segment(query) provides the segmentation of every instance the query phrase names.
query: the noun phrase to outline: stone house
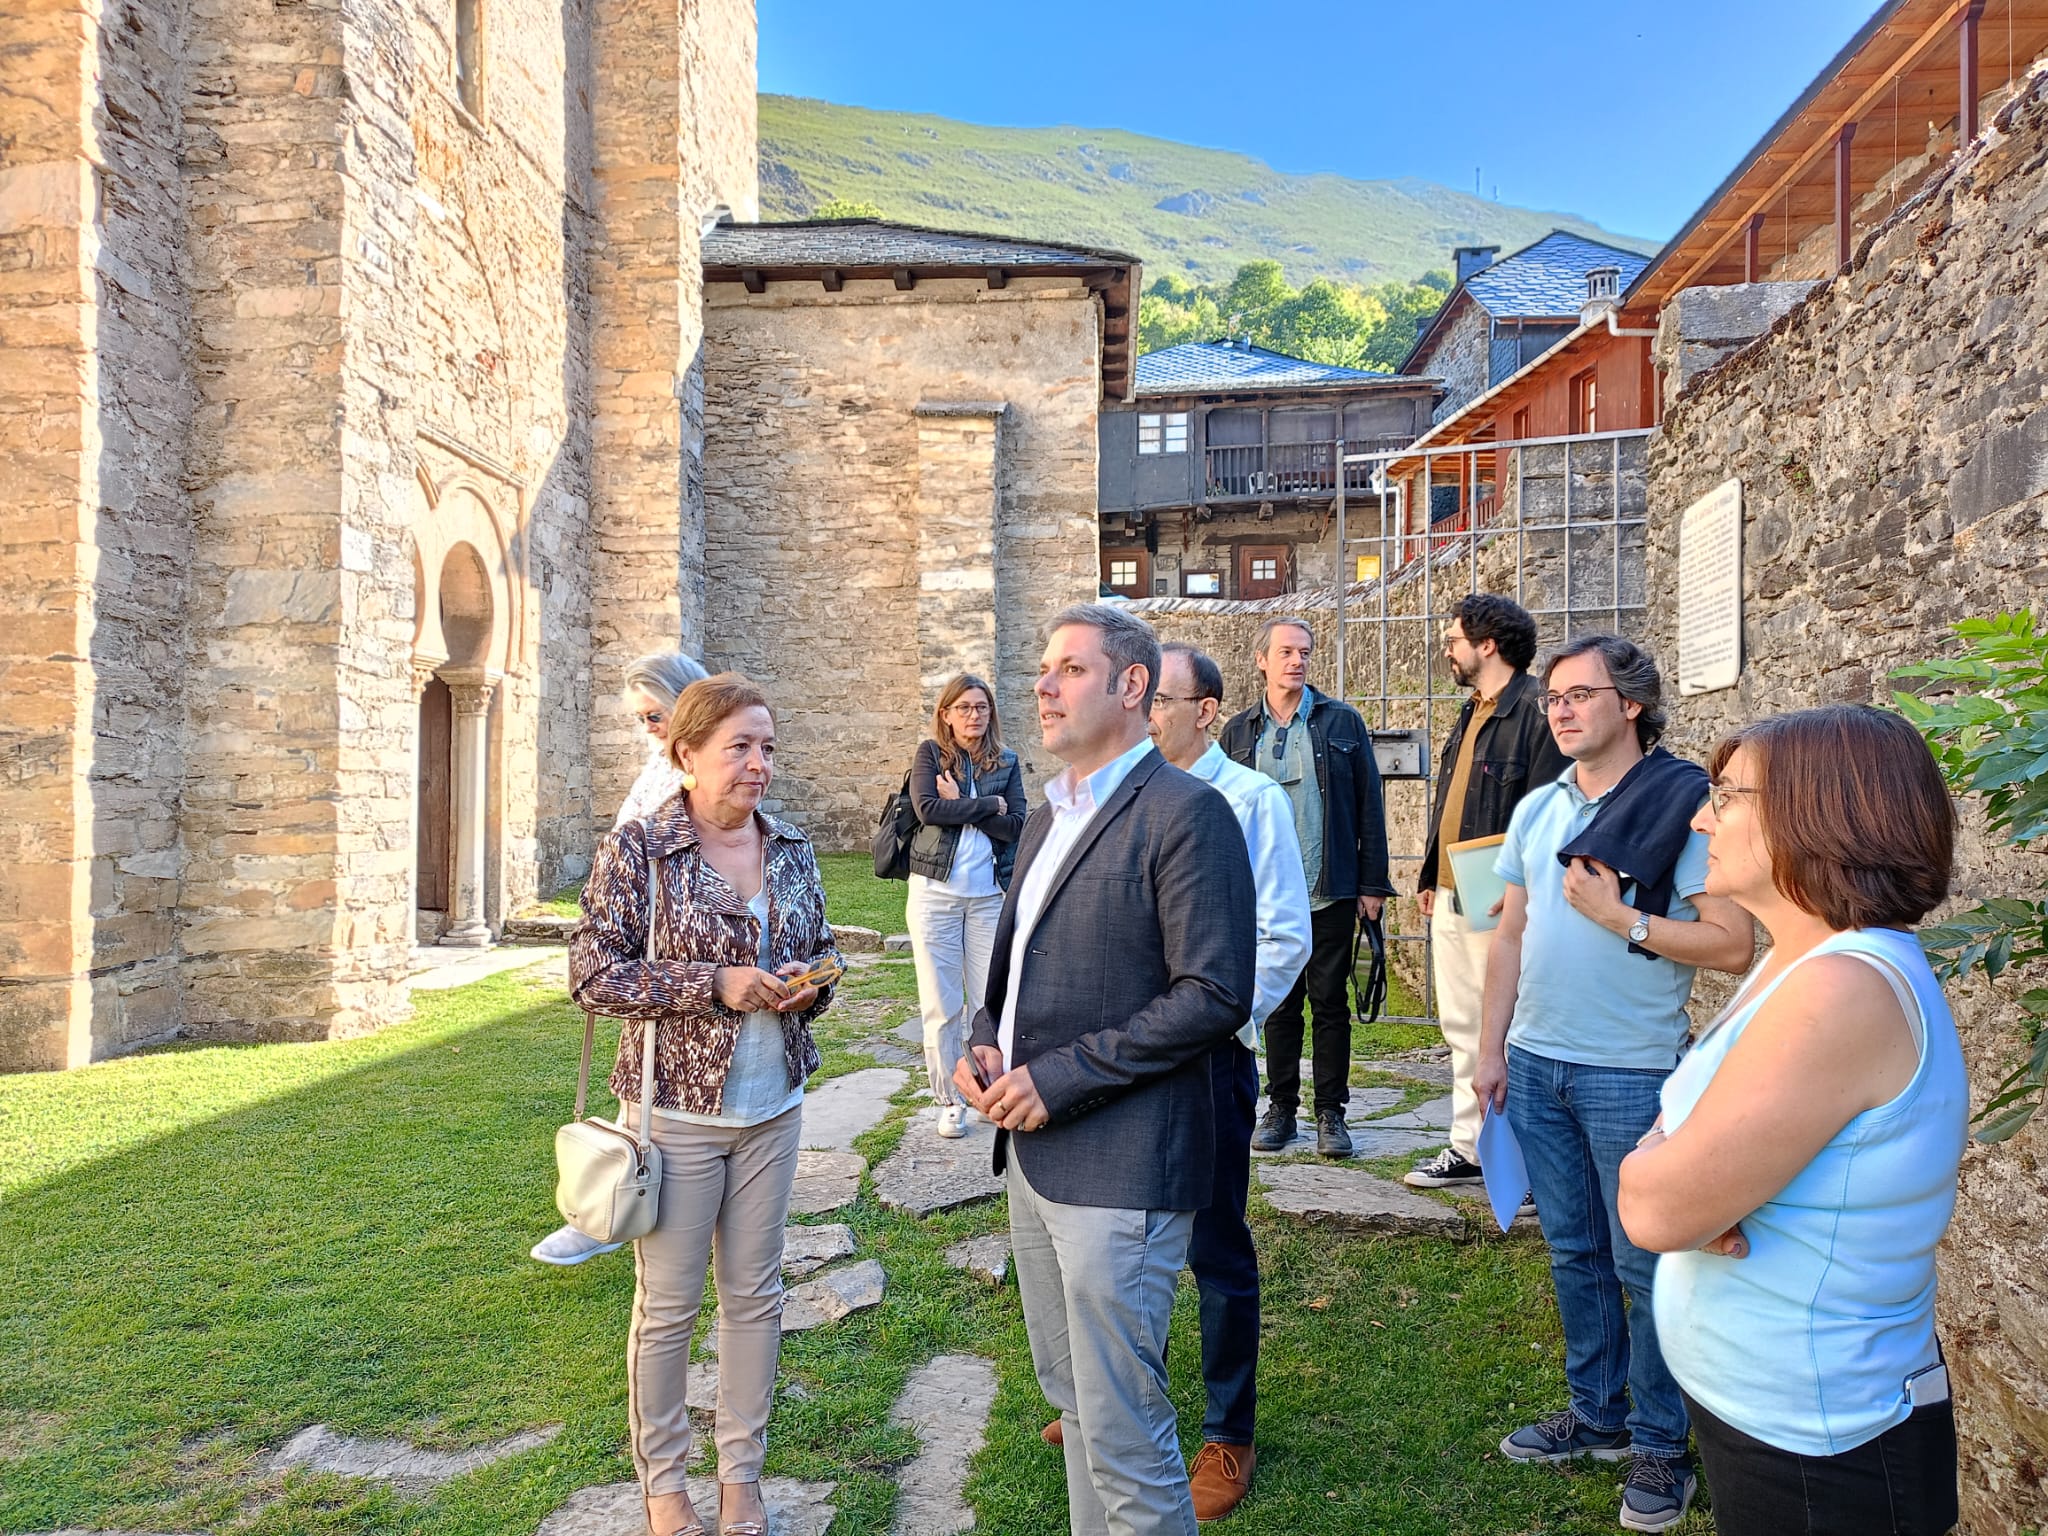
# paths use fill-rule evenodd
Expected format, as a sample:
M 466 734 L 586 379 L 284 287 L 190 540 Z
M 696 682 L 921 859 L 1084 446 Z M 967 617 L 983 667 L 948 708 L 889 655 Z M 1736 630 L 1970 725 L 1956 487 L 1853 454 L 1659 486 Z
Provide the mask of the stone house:
M 741 669 L 764 684 L 781 714 L 778 808 L 825 848 L 865 846 L 879 805 L 906 769 L 942 684 L 961 670 L 982 675 L 996 688 L 998 713 L 1034 784 L 1059 766 L 1042 759 L 1030 690 L 1046 616 L 1097 591 L 1097 410 L 1130 394 L 1136 258 L 1113 252 L 861 220 L 719 225 L 704 237 L 706 663 Z
M 617 687 L 632 655 L 705 636 L 699 398 L 701 220 L 716 206 L 755 208 L 755 24 L 752 0 L 708 0 L 665 12 L 623 0 L 451 0 L 435 5 L 259 6 L 88 0 L 9 14 L 0 86 L 0 437 L 13 482 L 0 575 L 0 1068 L 67 1067 L 167 1036 L 316 1038 L 368 1030 L 403 1014 L 414 930 L 480 943 L 512 905 L 580 872 L 641 756 Z
M 1177 345 L 1139 357 L 1135 366 L 1135 399 L 1105 403 L 1100 419 L 1101 589 L 1131 599 L 1190 596 L 1246 599 L 1273 596 L 1335 577 L 1339 553 L 1332 508 L 1338 484 L 1338 444 L 1347 456 L 1404 446 L 1425 429 L 1439 388 L 1433 379 L 1364 371 L 1292 358 L 1237 339 Z M 1353 462 L 1342 469 L 1346 491 L 1357 498 L 1372 494 L 1373 466 Z
M 1522 370 L 1578 328 L 1592 273 L 1612 271 L 1620 288 L 1632 281 L 1647 263 L 1643 254 L 1563 230 L 1555 230 L 1504 258 L 1494 260 L 1498 247 L 1462 247 L 1454 251 L 1454 287 L 1433 315 L 1418 324 L 1416 338 L 1396 372 L 1440 379 L 1443 388 L 1434 419 L 1440 422 Z

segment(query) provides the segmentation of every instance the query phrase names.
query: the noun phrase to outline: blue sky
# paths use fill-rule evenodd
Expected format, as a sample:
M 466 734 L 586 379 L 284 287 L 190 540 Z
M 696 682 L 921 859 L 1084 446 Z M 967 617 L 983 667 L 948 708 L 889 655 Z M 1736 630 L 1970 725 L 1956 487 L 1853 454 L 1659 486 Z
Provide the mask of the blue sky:
M 1483 194 L 1526 207 L 1577 213 L 1617 231 L 1657 238 L 1671 235 L 1876 8 L 1877 0 L 1444 0 L 1394 5 L 1375 0 L 1310 0 L 1287 4 L 1190 0 L 1178 5 L 954 4 L 893 10 L 811 0 L 759 0 L 761 90 L 1002 125 L 1107 127 L 1250 154 L 1286 172 L 1330 171 L 1361 178 L 1415 176 L 1470 190 L 1477 167 Z

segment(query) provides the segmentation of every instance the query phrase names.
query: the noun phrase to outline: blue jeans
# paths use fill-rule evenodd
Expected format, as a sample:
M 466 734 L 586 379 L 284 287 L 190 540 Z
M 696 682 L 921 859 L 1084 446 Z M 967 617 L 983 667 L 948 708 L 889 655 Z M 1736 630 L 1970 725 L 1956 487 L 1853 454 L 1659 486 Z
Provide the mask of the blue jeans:
M 1553 1281 L 1566 1344 L 1566 1373 L 1573 1411 L 1590 1427 L 1609 1434 L 1626 1425 L 1637 1451 L 1673 1458 L 1686 1452 L 1689 1425 L 1679 1388 L 1665 1366 L 1656 1336 L 1651 1291 L 1656 1256 L 1630 1243 L 1617 1216 L 1618 1166 L 1659 1115 L 1659 1090 L 1667 1072 L 1592 1066 L 1556 1060 L 1509 1046 L 1507 1113 L 1526 1162 L 1544 1236 L 1550 1249 Z

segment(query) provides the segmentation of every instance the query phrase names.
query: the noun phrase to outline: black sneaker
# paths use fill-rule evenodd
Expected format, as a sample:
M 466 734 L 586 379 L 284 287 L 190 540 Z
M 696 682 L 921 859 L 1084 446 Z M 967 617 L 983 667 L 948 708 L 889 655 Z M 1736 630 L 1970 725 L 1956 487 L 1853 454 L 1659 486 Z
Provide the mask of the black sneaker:
M 1537 1215 L 1537 1207 L 1532 1191 L 1526 1191 L 1520 1203 L 1517 1215 L 1521 1217 L 1528 1217 Z
M 1686 1460 L 1639 1453 L 1633 1455 L 1624 1483 L 1619 1519 L 1621 1526 L 1631 1531 L 1664 1532 L 1683 1521 L 1697 1490 L 1697 1477 Z
M 1332 1109 L 1318 1112 L 1316 1118 L 1317 1150 L 1320 1155 L 1329 1158 L 1350 1158 L 1354 1152 L 1354 1144 L 1346 1126 L 1342 1110 Z
M 1258 1123 L 1250 1143 L 1253 1150 L 1273 1152 L 1284 1149 L 1295 1137 L 1297 1127 L 1293 1108 L 1270 1107 Z
M 1554 1463 L 1587 1457 L 1614 1462 L 1631 1457 L 1631 1437 L 1626 1428 L 1612 1432 L 1598 1431 L 1577 1418 L 1575 1411 L 1568 1407 L 1546 1419 L 1518 1430 L 1500 1442 L 1501 1453 L 1515 1461 Z
M 1403 1182 L 1411 1187 L 1436 1188 L 1482 1183 L 1482 1173 L 1479 1165 L 1448 1147 L 1434 1157 L 1416 1167 L 1403 1176 Z

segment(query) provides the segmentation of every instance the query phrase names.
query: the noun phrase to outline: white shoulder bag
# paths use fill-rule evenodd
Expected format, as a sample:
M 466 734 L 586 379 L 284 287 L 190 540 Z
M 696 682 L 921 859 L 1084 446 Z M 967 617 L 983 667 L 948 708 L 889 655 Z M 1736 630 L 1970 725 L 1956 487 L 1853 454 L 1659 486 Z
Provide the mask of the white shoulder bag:
M 567 1224 L 601 1243 L 624 1243 L 648 1234 L 656 1223 L 662 1170 L 662 1156 L 649 1131 L 655 1090 L 655 1040 L 657 1019 L 644 1019 L 640 1127 L 637 1135 L 622 1123 L 627 1116 L 622 1104 L 619 1122 L 585 1115 L 596 1015 L 587 1010 L 574 1120 L 558 1129 L 554 1142 L 558 1174 L 556 1205 Z M 650 859 L 650 893 L 646 958 L 653 961 L 662 897 L 662 859 Z

